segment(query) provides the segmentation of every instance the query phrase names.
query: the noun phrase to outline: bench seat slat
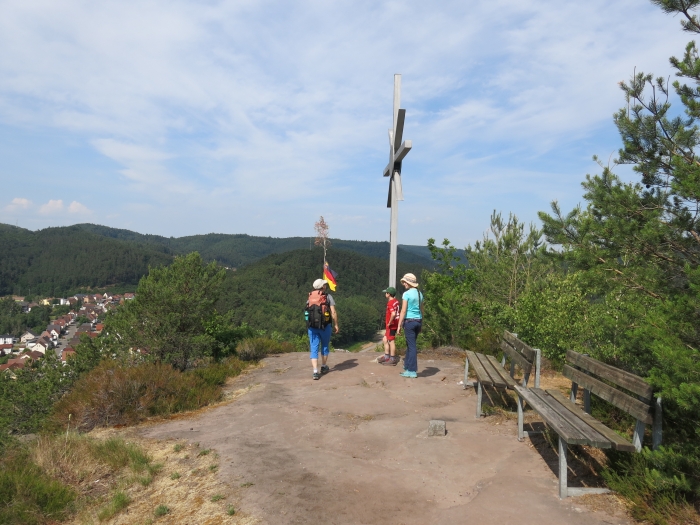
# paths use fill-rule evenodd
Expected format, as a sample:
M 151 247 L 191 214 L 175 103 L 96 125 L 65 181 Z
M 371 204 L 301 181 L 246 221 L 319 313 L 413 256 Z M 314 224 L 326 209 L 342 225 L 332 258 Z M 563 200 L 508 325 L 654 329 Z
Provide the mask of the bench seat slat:
M 523 399 L 540 415 L 547 425 L 551 427 L 567 444 L 588 444 L 589 440 L 586 436 L 582 435 L 580 431 L 574 427 L 540 398 L 537 394 L 537 389 L 529 389 L 516 384 L 515 389 L 519 396 Z
M 527 360 L 523 355 L 518 352 L 506 341 L 502 340 L 500 343 L 500 348 L 516 363 L 522 368 L 525 373 L 530 373 L 532 368 L 532 363 Z
M 570 363 L 584 370 L 589 371 L 603 379 L 608 380 L 648 400 L 652 400 L 653 392 L 652 387 L 641 378 L 635 375 L 576 352 L 569 350 L 566 355 L 566 360 Z
M 535 350 L 523 342 L 514 335 L 508 331 L 504 331 L 504 339 L 509 343 L 530 362 L 534 361 L 536 354 Z
M 647 424 L 653 424 L 653 419 L 649 405 L 622 392 L 566 364 L 563 369 L 563 375 L 604 400 L 609 402 Z
M 557 400 L 564 408 L 570 411 L 606 438 L 612 443 L 612 448 L 616 450 L 630 452 L 635 452 L 635 448 L 633 444 L 584 411 L 573 403 L 558 390 L 552 389 L 545 391 L 551 396 Z
M 490 377 L 484 369 L 476 354 L 471 351 L 466 351 L 467 358 L 471 366 L 473 367 L 477 377 L 478 381 L 482 383 L 482 385 L 492 386 L 493 383 Z
M 488 361 L 492 365 L 494 369 L 499 375 L 501 379 L 505 384 L 506 388 L 513 389 L 516 383 L 514 379 L 509 375 L 508 371 L 504 369 L 494 356 L 487 356 Z
M 534 389 L 536 394 L 542 401 L 580 432 L 581 436 L 588 440 L 585 444 L 599 448 L 607 449 L 612 447 L 611 441 L 589 425 L 575 413 L 569 410 L 559 402 L 557 398 L 553 396 L 547 391 L 539 389 Z
M 499 388 L 505 389 L 507 386 L 504 380 L 503 380 L 498 372 L 498 369 L 494 367 L 485 354 L 476 354 L 477 358 L 491 379 L 492 383 L 494 387 Z M 502 368 L 499 364 L 498 368 Z

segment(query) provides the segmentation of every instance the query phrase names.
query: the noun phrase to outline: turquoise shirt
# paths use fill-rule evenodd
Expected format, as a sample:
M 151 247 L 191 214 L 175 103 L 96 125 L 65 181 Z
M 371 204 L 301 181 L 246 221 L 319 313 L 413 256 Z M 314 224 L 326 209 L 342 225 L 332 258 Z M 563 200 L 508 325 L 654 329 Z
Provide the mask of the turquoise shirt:
M 403 293 L 402 298 L 403 301 L 407 301 L 407 305 L 405 319 L 422 319 L 419 301 L 422 302 L 423 300 L 423 294 L 419 292 L 416 288 L 413 288 Z

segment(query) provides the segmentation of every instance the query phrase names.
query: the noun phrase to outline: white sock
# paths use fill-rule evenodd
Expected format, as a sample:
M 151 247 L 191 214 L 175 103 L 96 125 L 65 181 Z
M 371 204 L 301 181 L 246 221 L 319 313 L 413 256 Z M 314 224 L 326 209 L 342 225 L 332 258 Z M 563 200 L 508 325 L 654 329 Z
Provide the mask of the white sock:
M 318 373 L 318 369 L 314 369 L 314 373 Z

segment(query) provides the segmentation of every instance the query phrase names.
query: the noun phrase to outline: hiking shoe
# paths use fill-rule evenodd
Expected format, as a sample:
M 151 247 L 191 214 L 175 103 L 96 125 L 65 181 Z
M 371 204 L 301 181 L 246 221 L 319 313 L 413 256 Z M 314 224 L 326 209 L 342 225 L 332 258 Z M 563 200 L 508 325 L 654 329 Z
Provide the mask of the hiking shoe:
M 320 368 L 320 373 L 323 374 L 324 374 L 328 373 L 330 369 L 329 368 L 327 365 L 322 365 L 321 370 Z
M 314 372 L 313 375 L 313 379 L 316 380 L 320 379 L 320 374 L 318 372 Z
M 384 355 L 378 358 L 377 361 L 378 363 L 383 364 L 391 359 L 391 358 L 388 354 L 384 354 Z
M 417 373 L 415 372 L 407 370 L 400 374 L 400 376 L 408 378 L 417 378 Z
M 397 357 L 390 357 L 390 358 L 382 362 L 383 365 L 391 366 L 395 366 L 398 364 L 399 360 Z

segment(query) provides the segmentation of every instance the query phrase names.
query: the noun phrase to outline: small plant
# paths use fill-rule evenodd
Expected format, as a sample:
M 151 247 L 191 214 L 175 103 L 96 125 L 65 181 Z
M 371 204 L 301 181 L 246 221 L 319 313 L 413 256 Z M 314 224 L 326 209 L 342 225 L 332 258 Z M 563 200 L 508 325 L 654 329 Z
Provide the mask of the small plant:
M 174 446 L 174 450 L 176 453 L 181 451 L 184 447 L 182 444 L 179 443 Z
M 216 472 L 218 468 L 218 465 L 213 464 L 209 466 L 209 470 L 212 472 Z
M 205 456 L 209 454 L 212 451 L 209 449 L 203 449 L 198 453 L 197 457 Z
M 220 494 L 215 494 L 211 499 L 212 502 L 216 502 L 221 500 L 224 499 L 224 496 Z
M 127 494 L 121 491 L 115 493 L 110 502 L 98 512 L 98 520 L 103 521 L 111 518 L 128 506 L 131 500 Z
M 179 473 L 177 472 L 175 472 L 171 474 L 170 479 L 175 480 L 179 479 L 181 477 Z
M 240 487 L 246 488 L 254 485 L 254 483 L 250 482 L 246 482 L 242 484 L 241 483 Z
M 162 504 L 155 508 L 154 515 L 157 517 L 161 517 L 166 515 L 170 513 L 170 508 L 165 505 L 162 505 Z
M 233 516 L 235 513 L 235 509 L 233 505 L 229 504 L 228 508 L 227 509 L 227 513 L 229 516 Z

